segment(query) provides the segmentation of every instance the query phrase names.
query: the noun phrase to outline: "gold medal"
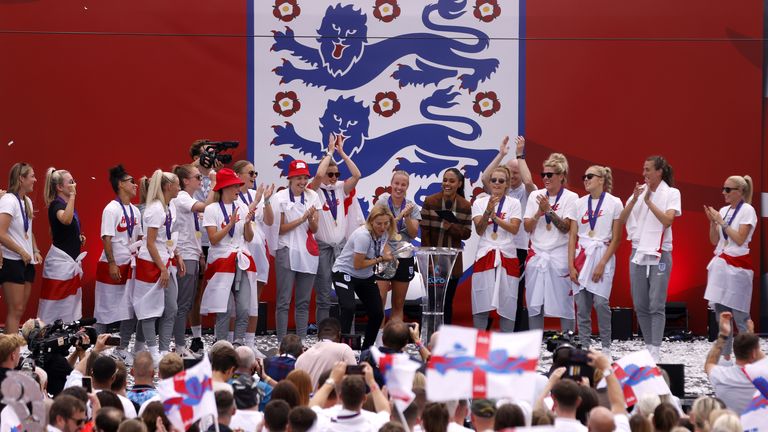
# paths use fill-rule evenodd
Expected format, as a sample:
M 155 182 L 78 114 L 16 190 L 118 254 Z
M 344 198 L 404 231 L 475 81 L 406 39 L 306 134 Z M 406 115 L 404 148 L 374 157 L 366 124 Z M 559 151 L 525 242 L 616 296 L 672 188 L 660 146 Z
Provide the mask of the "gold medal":
M 165 244 L 166 244 L 166 246 L 170 248 L 171 247 L 172 247 L 174 243 L 173 240 L 169 240 L 171 239 L 167 240 Z
M 588 233 L 589 238 L 590 237 L 594 237 L 595 235 L 595 234 L 594 230 L 590 230 Z
M 497 232 L 493 232 L 491 235 L 491 239 L 493 240 L 497 240 L 498 236 L 498 233 Z
M 26 231 L 25 234 L 25 239 L 29 239 L 29 235 Z
M 202 232 L 198 231 L 195 233 L 195 237 L 198 239 L 201 239 L 202 235 Z
M 402 235 L 400 233 L 396 233 L 393 237 L 394 240 L 397 241 L 401 241 L 402 239 Z
M 547 224 L 546 227 L 547 231 L 551 231 L 552 227 L 552 225 L 551 224 Z

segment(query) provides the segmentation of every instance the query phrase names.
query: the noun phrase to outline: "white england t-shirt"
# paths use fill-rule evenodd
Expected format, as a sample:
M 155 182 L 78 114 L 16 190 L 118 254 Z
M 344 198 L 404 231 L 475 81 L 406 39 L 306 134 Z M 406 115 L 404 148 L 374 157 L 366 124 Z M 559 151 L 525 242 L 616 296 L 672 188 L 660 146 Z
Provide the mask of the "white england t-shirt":
M 124 206 L 116 200 L 111 200 L 105 207 L 102 213 L 101 228 L 101 237 L 107 236 L 111 237 L 113 256 L 117 259 L 124 259 L 130 256 L 129 245 L 136 242 L 139 236 L 143 235 L 141 220 L 143 216 L 137 207 L 130 203 Z M 132 232 L 129 237 L 128 223 L 132 220 L 133 226 Z M 106 262 L 106 257 L 103 251 L 101 260 Z
M 192 208 L 198 201 L 191 197 L 187 191 L 180 191 L 175 199 L 171 200 L 171 205 L 175 209 L 177 219 L 175 225 L 179 234 L 177 248 L 184 260 L 198 260 L 202 254 L 201 242 L 203 227 L 201 212 L 193 212 Z M 194 223 L 197 218 L 197 225 Z
M 567 246 L 568 242 L 568 233 L 561 233 L 553 224 L 550 230 L 546 229 L 547 224 L 545 216 L 540 216 L 534 230 L 530 235 L 531 245 L 535 251 L 551 251 L 560 247 Z M 570 208 L 574 205 L 578 198 L 577 194 L 564 188 L 560 200 L 555 204 L 557 194 L 550 196 L 549 201 L 553 211 L 561 218 L 567 218 L 571 212 Z M 546 196 L 546 189 L 540 189 L 530 194 L 527 203 L 524 218 L 533 218 L 539 209 L 537 198 L 539 196 Z
M 25 237 L 24 222 L 25 214 L 23 213 L 24 201 L 29 208 L 31 213 L 34 214 L 31 200 L 27 198 L 19 199 L 14 193 L 6 193 L 0 200 L 0 213 L 7 214 L 11 216 L 11 222 L 8 228 L 8 234 L 13 241 L 24 249 L 30 257 L 34 260 L 32 237 L 32 218 L 28 218 L 28 228 Z M 2 245 L 2 254 L 5 259 L 16 260 L 21 260 L 21 256 Z
M 157 228 L 157 235 L 155 241 L 155 245 L 162 261 L 165 262 L 171 258 L 172 251 L 169 248 L 166 243 L 172 236 L 175 230 L 176 216 L 175 210 L 172 205 L 166 209 L 159 200 L 155 200 L 146 206 L 142 218 L 144 229 Z M 138 256 L 141 260 L 152 261 L 152 258 L 147 247 L 148 237 L 145 236 L 140 250 Z M 166 228 L 166 217 L 169 212 L 171 216 L 171 220 L 170 229 L 171 235 L 169 238 Z
M 594 240 L 604 242 L 610 242 L 612 238 L 612 233 L 613 221 L 619 219 L 623 208 L 623 205 L 620 199 L 606 192 L 599 210 L 594 230 L 592 230 L 589 221 L 589 200 L 591 200 L 592 210 L 593 212 L 597 211 L 599 199 L 594 199 L 588 194 L 578 199 L 571 208 L 571 213 L 566 217 L 577 222 L 579 239 L 590 240 Z M 593 236 L 588 235 L 590 231 L 594 231 Z
M 338 181 L 333 185 L 322 185 L 318 188 L 317 193 L 322 208 L 318 223 L 318 230 L 315 236 L 317 240 L 332 244 L 337 244 L 343 241 L 346 233 L 346 217 L 344 209 L 344 201 L 346 197 L 344 190 L 344 181 Z M 336 217 L 335 221 L 331 211 L 330 206 L 334 196 L 336 203 Z
M 483 251 L 489 248 L 499 248 L 516 257 L 516 243 L 513 241 L 514 235 L 499 226 L 496 232 L 496 240 L 493 239 L 494 227 L 493 222 L 489 219 L 489 223 L 483 235 L 479 237 L 477 249 L 479 254 L 484 255 Z M 505 221 L 510 221 L 513 219 L 521 220 L 521 206 L 518 200 L 507 195 L 502 202 L 494 206 L 493 213 L 498 213 L 499 208 L 499 204 L 502 204 L 500 218 Z M 482 216 L 487 208 L 491 195 L 485 195 L 475 200 L 472 206 L 472 218 L 474 227 L 474 219 L 478 216 Z M 520 230 L 524 230 L 521 223 Z
M 744 242 L 740 246 L 735 242 L 730 239 L 726 242 L 722 228 L 717 227 L 720 239 L 716 249 L 722 249 L 725 254 L 736 257 L 746 255 L 750 253 L 749 245 L 756 227 L 757 220 L 756 211 L 750 204 L 744 203 L 734 217 L 734 213 L 735 209 L 731 209 L 729 205 L 721 208 L 719 212 L 726 223 L 730 222 L 730 226 L 735 230 L 738 231 L 742 225 L 751 225 L 751 228 Z
M 238 208 L 239 221 L 235 225 L 232 235 L 226 234 L 218 244 L 211 244 L 209 251 L 209 257 L 227 255 L 236 247 L 245 243 L 244 231 L 248 207 L 241 200 L 236 200 L 232 203 L 228 204 L 217 202 L 208 205 L 205 209 L 203 219 L 203 227 L 216 227 L 216 230 L 222 230 L 227 223 L 227 219 L 231 218 L 235 208 Z M 221 208 L 222 203 L 227 214 L 226 218 Z

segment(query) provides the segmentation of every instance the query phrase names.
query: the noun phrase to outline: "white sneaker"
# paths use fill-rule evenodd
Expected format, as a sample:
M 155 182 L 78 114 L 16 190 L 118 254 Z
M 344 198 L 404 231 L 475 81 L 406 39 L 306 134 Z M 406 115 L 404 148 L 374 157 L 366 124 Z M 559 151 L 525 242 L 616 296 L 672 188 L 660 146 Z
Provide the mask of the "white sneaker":
M 159 363 L 162 358 L 162 356 L 159 351 L 159 347 L 157 346 L 149 346 L 148 349 L 152 357 L 154 366 L 156 369 L 159 365 Z
M 182 359 L 197 359 L 199 358 L 194 352 L 187 348 L 183 346 L 179 347 L 178 345 L 175 350 L 175 353 L 179 355 Z
M 127 350 L 120 349 L 119 347 L 115 347 L 112 353 L 112 356 L 120 360 L 127 366 L 132 366 L 134 359 L 134 355 Z
M 139 341 L 135 342 L 133 350 L 134 355 L 139 352 L 146 351 L 147 351 L 147 346 L 145 342 L 137 342 Z

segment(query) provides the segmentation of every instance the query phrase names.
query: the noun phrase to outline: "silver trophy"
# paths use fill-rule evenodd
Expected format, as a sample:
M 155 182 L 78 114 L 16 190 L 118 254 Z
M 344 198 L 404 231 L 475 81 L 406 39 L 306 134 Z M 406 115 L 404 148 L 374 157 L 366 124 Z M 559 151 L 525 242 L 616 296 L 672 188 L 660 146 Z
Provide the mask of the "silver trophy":
M 459 249 L 442 247 L 422 247 L 415 250 L 414 255 L 423 283 L 425 294 L 422 301 L 421 340 L 426 344 L 432 335 L 443 324 L 444 314 L 444 306 L 447 287 L 453 268 L 460 251 Z

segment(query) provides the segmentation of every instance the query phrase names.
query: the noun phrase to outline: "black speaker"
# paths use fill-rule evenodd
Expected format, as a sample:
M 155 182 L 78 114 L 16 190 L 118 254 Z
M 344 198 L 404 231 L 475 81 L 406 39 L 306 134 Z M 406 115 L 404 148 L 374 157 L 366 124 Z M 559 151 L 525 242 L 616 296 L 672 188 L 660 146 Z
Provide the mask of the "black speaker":
M 258 313 L 256 335 L 266 335 L 267 333 L 268 304 L 267 302 L 259 302 L 258 309 Z
M 719 323 L 714 310 L 707 308 L 708 320 L 708 338 L 709 342 L 713 342 L 717 339 L 719 332 Z
M 530 329 L 529 324 L 527 307 L 523 307 L 520 311 L 519 309 L 516 316 L 515 325 L 514 331 L 517 332 L 526 331 Z
M 688 331 L 688 315 L 687 304 L 684 302 L 667 302 L 665 308 L 666 321 L 665 326 L 665 334 L 677 331 Z
M 665 371 L 666 371 L 669 377 L 669 386 L 672 393 L 674 395 L 681 399 L 685 397 L 685 381 L 684 364 L 663 364 L 661 363 L 657 365 Z
M 629 308 L 623 308 L 617 307 L 611 309 L 611 331 L 612 339 L 621 340 L 628 340 L 632 339 L 633 327 L 633 310 Z

